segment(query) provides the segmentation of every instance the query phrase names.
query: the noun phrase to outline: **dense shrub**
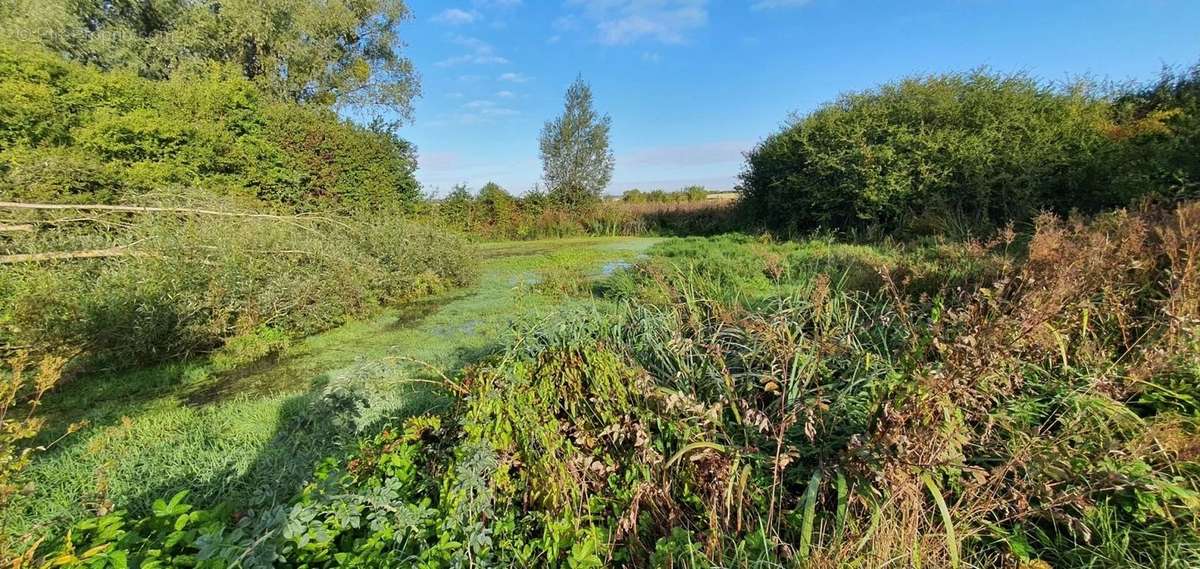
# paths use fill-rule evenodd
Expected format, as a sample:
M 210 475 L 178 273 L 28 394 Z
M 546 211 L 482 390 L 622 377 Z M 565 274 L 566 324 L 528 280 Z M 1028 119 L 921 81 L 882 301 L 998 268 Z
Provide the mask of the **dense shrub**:
M 266 136 L 284 149 L 289 175 L 299 174 L 299 187 L 288 187 L 295 195 L 277 196 L 286 203 L 303 203 L 308 199 L 336 206 L 411 205 L 422 197 L 413 174 L 416 168 L 414 148 L 391 131 L 389 125 L 377 122 L 366 128 L 340 120 L 329 110 L 275 105 L 267 113 Z
M 383 124 L 365 128 L 340 119 L 332 110 L 271 101 L 236 70 L 212 66 L 169 81 L 149 81 L 122 72 L 101 72 L 25 46 L 0 46 L 0 196 L 33 201 L 80 202 L 126 201 L 173 188 L 200 188 L 207 192 L 268 201 L 303 208 L 330 206 L 359 209 L 365 206 L 406 206 L 419 199 L 413 149 Z
M 892 228 L 913 228 L 951 218 L 976 226 L 1030 218 L 1042 210 L 1093 212 L 1129 203 L 1135 197 L 1164 189 L 1155 183 L 1115 183 L 1136 162 L 1123 155 L 1123 145 L 1140 141 L 1154 132 L 1130 132 L 1124 137 L 1113 135 L 1120 128 L 1110 100 L 1095 95 L 1082 85 L 1060 90 L 1023 75 L 1009 76 L 980 72 L 909 79 L 864 92 L 846 95 L 806 116 L 799 117 L 751 151 L 742 178 L 743 199 L 757 220 L 776 229 L 876 225 Z
M 0 265 L 0 345 L 79 348 L 91 363 L 123 367 L 206 352 L 231 342 L 229 354 L 252 347 L 241 336 L 271 336 L 276 330 L 292 338 L 326 329 L 378 307 L 408 301 L 468 283 L 474 274 L 471 252 L 457 235 L 382 216 L 359 220 L 175 217 L 127 219 L 115 215 L 95 222 L 121 228 L 111 237 L 90 229 L 52 231 L 7 244 L 8 252 L 36 252 L 135 243 L 124 255 L 108 258 Z
M 1172 199 L 1193 199 L 1200 195 L 1200 64 L 1185 70 L 1166 70 L 1158 81 L 1123 95 L 1116 100 L 1117 121 L 1107 130 L 1110 137 L 1123 143 L 1121 155 L 1116 158 L 1124 165 L 1115 183 L 1127 188 L 1123 193 L 1133 193 L 1138 188 L 1153 187 Z
M 412 15 L 404 0 L 291 0 L 283 5 L 259 3 L 243 4 L 205 0 L 7 0 L 0 4 L 0 35 L 11 38 L 30 49 L 43 48 L 77 62 L 91 64 L 104 69 L 126 69 L 151 79 L 186 78 L 196 67 L 213 64 L 227 65 L 277 99 L 314 104 L 385 108 L 404 116 L 411 115 L 411 101 L 420 91 L 413 63 L 403 56 L 397 26 Z

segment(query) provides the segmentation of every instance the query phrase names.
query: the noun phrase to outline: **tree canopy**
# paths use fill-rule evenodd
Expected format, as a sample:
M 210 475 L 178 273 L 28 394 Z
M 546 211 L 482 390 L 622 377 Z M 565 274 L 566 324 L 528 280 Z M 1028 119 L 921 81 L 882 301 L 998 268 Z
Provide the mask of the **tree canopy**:
M 596 201 L 611 179 L 615 159 L 609 145 L 609 134 L 611 119 L 608 115 L 600 115 L 593 107 L 593 98 L 590 86 L 578 77 L 566 92 L 564 112 L 561 116 L 545 124 L 540 137 L 540 151 L 543 164 L 543 178 L 552 199 L 567 206 L 580 206 Z
M 419 92 L 417 76 L 410 61 L 398 53 L 402 45 L 396 26 L 411 15 L 403 0 L 123 0 L 7 0 L 0 9 L 0 30 L 11 40 L 38 43 L 75 61 L 96 65 L 105 70 L 126 69 L 152 79 L 165 79 L 191 73 L 211 62 L 236 65 L 248 79 L 255 81 L 265 93 L 293 102 L 366 107 L 381 106 L 409 118 L 412 98 Z

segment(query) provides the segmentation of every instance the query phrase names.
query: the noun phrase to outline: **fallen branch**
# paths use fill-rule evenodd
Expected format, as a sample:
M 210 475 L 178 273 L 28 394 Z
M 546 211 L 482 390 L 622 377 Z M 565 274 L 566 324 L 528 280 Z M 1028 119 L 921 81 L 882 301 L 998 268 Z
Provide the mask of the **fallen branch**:
M 279 249 L 249 249 L 241 251 L 245 253 L 262 254 L 297 255 L 317 256 L 317 253 L 305 250 Z M 200 245 L 195 248 L 210 250 L 221 251 L 227 249 L 221 247 Z
M 94 223 L 110 227 L 116 227 L 125 228 L 132 227 L 131 224 L 123 222 L 116 222 L 99 217 L 71 217 L 67 218 L 47 219 L 38 219 L 15 221 L 0 221 L 0 232 L 5 225 L 14 225 L 20 227 L 28 226 L 30 230 L 35 230 L 40 226 L 55 226 L 79 223 Z
M 15 202 L 0 202 L 0 209 L 70 210 L 85 211 L 123 211 L 129 214 L 181 214 L 220 215 L 232 217 L 265 217 L 274 220 L 294 220 L 297 216 L 266 214 L 248 214 L 238 211 L 224 211 L 208 209 L 178 208 L 153 208 L 143 205 L 53 204 L 34 204 Z
M 115 247 L 113 248 L 77 251 L 6 255 L 0 256 L 0 264 L 10 264 L 67 260 L 103 258 L 126 256 L 147 256 L 145 252 L 131 250 L 125 247 Z
M 23 232 L 34 231 L 34 226 L 29 224 L 8 225 L 4 224 L 0 224 L 0 232 Z
M 284 222 L 315 234 L 320 234 L 316 229 L 302 225 L 297 221 L 307 221 L 311 220 L 328 222 L 349 229 L 349 225 L 334 219 L 312 215 L 284 215 L 238 212 L 176 207 L 123 206 L 117 205 L 57 204 L 24 203 L 18 202 L 0 202 L 0 209 L 25 210 L 63 210 L 86 211 L 105 211 L 125 213 L 169 213 L 228 217 L 270 219 Z

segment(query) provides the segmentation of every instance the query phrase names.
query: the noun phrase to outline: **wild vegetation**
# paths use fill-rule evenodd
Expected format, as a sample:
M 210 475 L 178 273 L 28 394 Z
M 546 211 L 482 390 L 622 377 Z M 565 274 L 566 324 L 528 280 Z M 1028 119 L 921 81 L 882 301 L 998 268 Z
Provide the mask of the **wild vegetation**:
M 401 0 L 294 0 L 281 7 L 245 0 L 156 0 L 149 2 L 98 0 L 13 0 L 0 7 L 0 34 L 27 46 L 36 45 L 74 61 L 106 70 L 126 70 L 149 79 L 185 79 L 215 63 L 249 80 L 274 99 L 320 106 L 330 105 L 385 106 L 406 116 L 419 89 L 413 65 L 400 53 L 401 44 L 396 24 L 410 17 L 409 7 Z
M 730 231 L 738 228 L 739 212 L 732 202 L 714 200 L 628 201 L 567 204 L 550 195 L 534 191 L 515 197 L 496 184 L 488 183 L 475 195 L 464 185 L 457 186 L 444 198 L 430 205 L 430 217 L 437 225 L 492 239 L 507 239 L 518 240 L 580 236 L 709 235 Z
M 776 230 L 872 226 L 935 233 L 959 226 L 985 228 L 1013 220 L 1028 220 L 1043 210 L 1095 212 L 1126 205 L 1146 195 L 1166 195 L 1176 199 L 1196 196 L 1195 159 L 1178 152 L 1196 141 L 1198 70 L 1182 72 L 1167 72 L 1156 85 L 1103 95 L 1096 86 L 1082 83 L 1060 89 L 1025 75 L 1002 75 L 981 71 L 965 74 L 912 78 L 867 92 L 849 94 L 806 116 L 795 117 L 789 125 L 766 139 L 750 153 L 742 178 L 744 199 L 753 219 Z
M 179 391 L 223 393 L 250 371 L 296 357 L 307 336 L 358 319 L 393 313 L 475 281 L 474 253 L 466 238 L 412 219 L 424 200 L 414 176 L 416 149 L 396 135 L 397 123 L 347 121 L 337 111 L 384 105 L 403 116 L 417 87 L 411 65 L 397 53 L 394 23 L 408 12 L 400 2 L 289 3 L 290 17 L 262 18 L 268 5 L 216 3 L 15 2 L 0 7 L 0 283 L 0 422 L 0 501 L 0 561 L 32 562 L 38 539 L 87 513 L 105 509 L 110 493 L 124 505 L 135 505 L 140 492 L 175 486 L 180 478 L 227 475 L 230 465 L 249 463 L 291 414 L 310 415 L 291 462 L 263 460 L 261 469 L 283 483 L 312 470 L 312 456 L 332 452 L 336 431 L 317 429 L 321 409 L 275 394 L 208 414 L 177 407 Z M 128 441 L 105 443 L 114 422 L 130 429 Z M 130 453 L 145 452 L 146 462 L 128 464 Z M 151 440 L 164 435 L 172 440 L 157 448 Z M 77 422 L 80 411 L 99 423 Z M 233 428 L 216 432 L 213 419 Z
M 419 86 L 394 30 L 409 12 L 401 0 L 259 2 L 53 0 L 0 4 L 0 459 L 0 560 L 15 567 L 642 567 L 1192 567 L 1200 560 L 1200 68 L 1170 71 L 1151 84 L 1106 89 L 982 71 L 908 79 L 844 97 L 788 123 L 748 153 L 737 203 L 715 200 L 701 187 L 602 196 L 614 173 L 609 123 L 581 77 L 568 88 L 562 115 L 546 123 L 540 141 L 544 188 L 516 196 L 496 184 L 426 197 L 414 178 L 417 152 L 386 120 L 349 121 L 381 106 L 406 119 Z
M 87 368 L 107 368 L 149 364 L 220 350 L 219 357 L 233 364 L 251 363 L 281 350 L 289 340 L 333 327 L 353 317 L 367 315 L 384 306 L 401 304 L 471 283 L 475 275 L 471 254 L 463 238 L 395 218 L 257 217 L 252 213 L 219 216 L 185 213 L 125 213 L 68 210 L 43 212 L 22 218 L 22 222 L 44 227 L 42 231 L 20 232 L 2 248 L 10 263 L 0 273 L 0 345 L 52 352 L 69 351 Z
M 367 441 L 351 458 L 322 465 L 304 491 L 290 504 L 236 519 L 223 510 L 193 510 L 181 494 L 138 521 L 116 512 L 78 526 L 59 552 L 100 564 L 116 558 L 271 564 L 499 565 L 876 566 L 887 562 L 936 566 L 1188 566 L 1200 559 L 1196 388 L 1200 210 L 1189 204 L 1177 209 L 1107 215 L 1090 223 L 1042 217 L 1023 252 L 1009 235 L 987 243 L 902 250 L 831 244 L 800 246 L 742 239 L 666 243 L 635 269 L 605 283 L 607 296 L 639 299 L 587 316 L 520 330 L 508 348 L 444 383 L 458 398 L 453 410 L 413 418 Z M 940 273 L 964 278 L 932 294 L 910 289 L 918 275 Z M 868 259 L 884 260 L 878 281 L 850 279 Z
M 702 186 L 693 185 L 678 191 L 670 192 L 660 189 L 644 192 L 638 189 L 632 189 L 622 193 L 621 200 L 630 203 L 667 203 L 696 202 L 708 199 L 708 191 Z
M 289 340 L 275 354 L 250 364 L 233 365 L 221 354 L 149 366 L 74 375 L 61 388 L 48 393 L 37 414 L 45 420 L 42 434 L 31 442 L 42 446 L 56 440 L 75 423 L 87 423 L 35 458 L 19 480 L 23 493 L 0 516 L 0 521 L 12 538 L 48 536 L 100 512 L 125 511 L 130 518 L 151 514 L 154 501 L 187 490 L 189 503 L 202 508 L 224 503 L 246 513 L 288 503 L 326 458 L 339 457 L 392 422 L 449 405 L 452 395 L 439 389 L 441 370 L 454 370 L 494 351 L 513 321 L 537 321 L 586 301 L 569 298 L 540 284 L 554 281 L 554 275 L 569 275 L 573 283 L 650 245 L 651 240 L 586 238 L 482 245 L 477 262 L 479 278 L 474 286 L 383 309 L 323 333 Z
M 343 120 L 328 108 L 298 105 L 270 97 L 232 67 L 212 64 L 178 79 L 150 81 L 122 71 L 105 72 L 69 61 L 25 44 L 0 44 L 0 151 L 0 192 L 9 199 L 93 204 L 145 202 L 166 191 L 185 192 L 198 202 L 213 194 L 243 199 L 249 205 L 269 204 L 275 208 L 355 210 L 369 206 L 396 209 L 410 207 L 421 197 L 413 172 L 416 166 L 414 150 L 382 122 L 365 128 Z

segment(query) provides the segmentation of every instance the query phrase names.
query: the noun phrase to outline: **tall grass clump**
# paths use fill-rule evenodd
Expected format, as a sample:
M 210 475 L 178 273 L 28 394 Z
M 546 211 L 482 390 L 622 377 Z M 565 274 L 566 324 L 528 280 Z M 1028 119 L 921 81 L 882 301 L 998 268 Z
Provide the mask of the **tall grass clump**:
M 775 230 L 826 228 L 841 229 L 871 226 L 925 233 L 944 233 L 948 226 L 991 227 L 1013 220 L 1030 220 L 1043 210 L 1096 212 L 1128 205 L 1146 195 L 1185 195 L 1196 183 L 1194 149 L 1196 111 L 1194 91 L 1195 73 L 1166 76 L 1158 85 L 1111 96 L 1085 83 L 1058 88 L 1028 76 L 978 72 L 911 78 L 862 92 L 847 94 L 809 114 L 796 117 L 749 152 L 742 178 L 742 196 L 752 218 Z
M 463 285 L 474 277 L 472 254 L 462 237 L 385 215 L 367 219 L 303 217 L 226 217 L 162 214 L 107 214 L 66 221 L 70 213 L 29 220 L 46 229 L 0 244 L 9 253 L 32 255 L 49 251 L 102 251 L 106 257 L 15 261 L 0 266 L 0 343 L 6 346 L 46 349 L 67 345 L 82 351 L 79 362 L 91 367 L 124 367 L 207 353 L 224 346 L 272 352 L 290 339 L 329 328 L 383 306 L 399 304 Z
M 709 297 L 712 275 L 679 268 L 680 278 L 639 281 L 628 286 L 662 289 L 617 311 L 565 315 L 560 321 L 519 330 L 507 349 L 445 383 L 461 400 L 442 417 L 420 417 L 367 443 L 350 462 L 322 467 L 311 485 L 286 509 L 235 517 L 217 510 L 192 513 L 182 497 L 164 505 L 169 514 L 128 521 L 118 512 L 84 524 L 50 548 L 62 555 L 123 556 L 164 561 L 194 555 L 230 560 L 241 556 L 307 566 L 353 560 L 399 565 L 774 567 L 942 567 L 1193 566 L 1200 558 L 1200 415 L 1197 373 L 1200 368 L 1200 206 L 1191 204 L 1168 210 L 1108 214 L 1088 223 L 1041 215 L 1025 255 L 984 283 L 913 295 L 886 267 L 877 290 L 841 288 L 821 270 L 754 304 Z
M 661 301 L 664 290 L 675 287 L 687 288 L 706 298 L 732 304 L 755 304 L 772 297 L 808 287 L 817 276 L 825 275 L 833 289 L 877 294 L 885 288 L 885 275 L 901 284 L 909 296 L 976 288 L 995 279 L 1014 262 L 1019 248 L 1014 242 L 1015 235 L 1006 231 L 988 241 L 949 242 L 944 240 L 886 241 L 871 243 L 848 242 L 831 235 L 818 235 L 803 241 L 777 241 L 766 235 L 755 237 L 742 234 L 728 234 L 710 238 L 690 237 L 664 241 L 650 248 L 649 258 L 636 264 L 632 270 L 615 275 L 602 285 L 609 297 Z

